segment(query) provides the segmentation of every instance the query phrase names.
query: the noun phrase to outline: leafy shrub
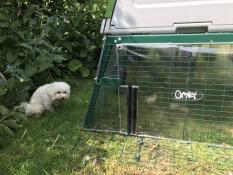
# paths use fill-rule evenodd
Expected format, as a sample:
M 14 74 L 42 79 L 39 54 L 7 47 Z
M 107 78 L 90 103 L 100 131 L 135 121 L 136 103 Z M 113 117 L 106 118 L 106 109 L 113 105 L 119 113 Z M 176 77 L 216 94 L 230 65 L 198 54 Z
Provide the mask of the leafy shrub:
M 49 82 L 55 79 L 67 79 L 78 76 L 84 77 L 88 77 L 94 74 L 100 51 L 100 39 L 99 30 L 103 13 L 105 9 L 105 3 L 101 0 L 65 0 L 61 1 L 47 0 L 6 0 L 0 2 L 0 103 L 1 109 L 6 112 L 0 112 L 0 127 L 6 119 L 14 120 L 16 116 L 15 113 L 10 112 L 13 107 L 23 101 L 28 99 L 33 90 L 38 86 L 44 83 Z M 13 127 L 13 121 L 11 123 Z
M 24 114 L 23 114 L 19 112 L 14 111 L 16 110 L 10 111 L 5 107 L 6 106 L 0 105 L 0 136 L 6 135 L 10 135 L 10 136 L 14 135 L 14 133 L 17 129 L 22 127 L 21 122 L 27 120 L 27 119 Z
M 0 11 L 0 51 L 0 70 L 2 73 L 8 64 L 10 68 L 10 73 L 14 72 L 16 76 L 20 77 L 25 80 L 36 78 L 41 73 L 45 71 L 48 74 L 55 76 L 64 77 L 64 74 L 86 77 L 90 76 L 95 70 L 99 55 L 101 38 L 100 40 L 99 30 L 102 18 L 102 15 L 105 9 L 105 4 L 102 0 L 82 1 L 70 0 L 58 1 L 46 0 L 42 1 L 24 0 L 13 0 L 0 2 L 1 6 Z
M 56 73 L 63 77 L 64 73 L 73 74 L 85 77 L 88 77 L 95 70 L 99 55 L 100 51 L 101 41 L 101 37 L 99 33 L 100 26 L 103 15 L 102 15 L 105 10 L 105 2 L 102 0 L 88 0 L 84 1 L 70 0 L 68 1 L 49 1 L 44 5 L 38 4 L 45 9 L 47 9 L 43 11 L 43 19 L 44 23 L 41 27 L 44 38 L 49 41 L 51 45 L 61 48 L 61 52 L 66 59 L 67 60 L 62 62 L 62 64 L 57 64 L 58 69 L 55 69 Z
M 27 119 L 22 113 L 18 112 L 17 112 L 16 108 L 11 111 L 8 110 L 4 105 L 0 105 L 0 136 L 7 135 L 14 135 L 14 131 L 18 130 L 17 129 L 22 127 L 21 122 Z M 6 80 L 4 76 L 0 73 L 0 98 L 1 102 L 3 100 L 2 97 L 3 96 L 7 93 L 6 82 Z

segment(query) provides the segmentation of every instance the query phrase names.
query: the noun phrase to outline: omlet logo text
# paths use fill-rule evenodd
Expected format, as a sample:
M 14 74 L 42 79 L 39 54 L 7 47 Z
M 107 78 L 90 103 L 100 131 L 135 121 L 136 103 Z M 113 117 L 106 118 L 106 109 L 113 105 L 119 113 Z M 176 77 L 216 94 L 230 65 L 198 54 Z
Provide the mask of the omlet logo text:
M 174 90 L 176 91 L 172 93 L 173 98 L 177 101 L 197 101 L 203 99 L 203 93 L 199 91 L 189 90 Z

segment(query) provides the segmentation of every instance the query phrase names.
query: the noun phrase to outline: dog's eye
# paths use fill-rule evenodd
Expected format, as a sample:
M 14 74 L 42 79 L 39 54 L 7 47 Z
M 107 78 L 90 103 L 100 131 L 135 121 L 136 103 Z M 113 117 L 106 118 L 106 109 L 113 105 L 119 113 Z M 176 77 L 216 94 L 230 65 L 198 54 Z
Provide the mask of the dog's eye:
M 56 93 L 60 94 L 62 92 L 59 91 Z
M 65 94 L 68 92 L 64 91 L 64 95 Z

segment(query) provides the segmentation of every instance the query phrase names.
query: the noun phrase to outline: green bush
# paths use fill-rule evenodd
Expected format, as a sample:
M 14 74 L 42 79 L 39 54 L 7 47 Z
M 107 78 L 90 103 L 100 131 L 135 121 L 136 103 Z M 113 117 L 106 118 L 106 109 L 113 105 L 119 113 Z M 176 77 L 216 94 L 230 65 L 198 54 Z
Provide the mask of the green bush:
M 6 106 L 0 104 L 0 136 L 8 135 L 12 136 L 17 129 L 22 127 L 21 122 L 27 119 L 22 113 L 17 111 L 17 107 L 12 110 L 11 111 L 5 107 Z M 4 96 L 7 92 L 8 91 L 7 86 L 7 81 L 3 75 L 4 74 L 0 73 L 0 101 L 3 102 L 4 100 Z
M 6 118 L 12 118 L 12 109 L 21 102 L 29 99 L 31 93 L 36 87 L 44 83 L 49 82 L 55 79 L 68 79 L 76 77 L 88 77 L 94 74 L 100 51 L 101 39 L 99 32 L 101 22 L 105 8 L 105 3 L 101 0 L 36 0 L 6 0 L 0 2 L 0 92 L 0 104 L 2 108 L 7 110 L 7 113 L 0 113 L 0 127 Z M 14 113 L 13 119 L 16 117 Z
M 70 72 L 73 74 L 88 77 L 93 70 L 95 69 L 99 54 L 100 48 L 100 39 L 99 30 L 103 13 L 105 9 L 104 2 L 100 0 L 84 1 L 86 2 L 72 0 L 68 1 L 11 1 L 1 2 L 0 17 L 0 22 L 1 26 L 0 30 L 1 60 L 1 67 L 8 64 L 15 70 L 20 68 L 21 72 L 17 72 L 24 79 L 30 78 L 37 74 L 50 69 L 54 75 L 61 76 Z
M 0 136 L 10 135 L 10 136 L 14 135 L 14 134 L 17 129 L 22 127 L 21 122 L 27 120 L 27 119 L 24 114 L 21 113 L 14 110 L 13 111 L 9 111 L 5 106 L 1 105 L 0 106 Z

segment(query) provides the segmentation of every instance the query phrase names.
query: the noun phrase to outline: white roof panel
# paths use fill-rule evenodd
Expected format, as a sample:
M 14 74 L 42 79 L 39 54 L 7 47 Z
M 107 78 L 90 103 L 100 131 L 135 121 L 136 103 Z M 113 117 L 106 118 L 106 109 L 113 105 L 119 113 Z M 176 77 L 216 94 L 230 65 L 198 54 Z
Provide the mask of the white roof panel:
M 106 32 L 115 33 L 141 33 L 139 32 L 148 33 L 146 32 L 155 33 L 174 33 L 178 27 L 207 27 L 208 31 L 233 31 L 233 0 L 117 0 L 116 4 L 111 21 Z

